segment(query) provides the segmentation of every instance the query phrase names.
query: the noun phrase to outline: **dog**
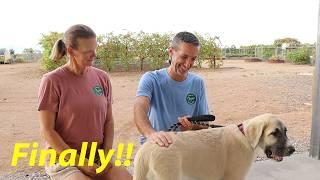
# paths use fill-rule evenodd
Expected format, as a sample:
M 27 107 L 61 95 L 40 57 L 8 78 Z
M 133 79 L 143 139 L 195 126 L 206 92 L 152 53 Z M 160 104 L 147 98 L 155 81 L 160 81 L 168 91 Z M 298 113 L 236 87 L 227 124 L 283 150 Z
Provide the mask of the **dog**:
M 231 125 L 220 128 L 214 128 L 195 131 L 189 131 L 174 133 L 171 134 L 173 142 L 168 148 L 162 147 L 147 141 L 138 151 L 134 160 L 134 180 L 244 180 L 249 169 L 252 163 L 260 153 L 264 154 L 269 158 L 280 162 L 284 156 L 289 156 L 295 151 L 294 147 L 287 143 L 288 139 L 286 133 L 287 129 L 282 121 L 277 117 L 271 114 L 264 114 L 245 121 L 241 124 L 237 125 Z

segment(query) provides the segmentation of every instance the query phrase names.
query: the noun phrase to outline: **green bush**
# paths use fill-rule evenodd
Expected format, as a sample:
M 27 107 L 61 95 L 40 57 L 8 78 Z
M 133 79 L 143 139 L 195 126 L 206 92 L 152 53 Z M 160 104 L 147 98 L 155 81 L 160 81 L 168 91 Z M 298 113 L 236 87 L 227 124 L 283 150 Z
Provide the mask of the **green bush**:
M 42 34 L 42 38 L 41 38 L 39 43 L 42 47 L 43 51 L 43 56 L 41 60 L 41 65 L 43 69 L 49 71 L 53 70 L 62 65 L 66 63 L 66 58 L 64 58 L 58 61 L 57 62 L 52 60 L 49 58 L 54 44 L 58 39 L 62 37 L 63 34 L 61 33 L 55 32 L 51 32 L 48 34 Z
M 161 34 L 155 33 L 150 34 L 148 33 L 140 32 L 138 33 L 133 33 L 121 34 L 117 35 L 110 33 L 98 37 L 97 59 L 99 59 L 100 64 L 102 68 L 110 71 L 114 69 L 118 65 L 122 66 L 126 70 L 128 70 L 130 64 L 139 64 L 141 71 L 145 64 L 149 64 L 153 69 L 158 69 L 163 67 L 165 62 L 168 58 L 167 50 L 172 35 L 168 33 Z
M 118 37 L 112 33 L 109 33 L 105 35 L 98 36 L 97 59 L 99 60 L 101 67 L 102 68 L 106 70 L 110 71 L 115 67 L 115 63 L 116 59 L 120 56 L 119 53 L 119 49 L 120 43 Z
M 297 49 L 287 53 L 287 59 L 291 62 L 295 64 L 310 64 L 310 59 L 311 51 L 309 49 L 305 48 L 300 48 L 298 49 Z
M 170 41 L 170 34 L 164 34 L 152 33 L 151 35 L 150 33 L 151 40 L 149 41 L 149 45 L 148 49 L 150 58 L 149 61 L 152 69 L 159 69 L 163 67 L 164 67 L 165 61 L 169 58 L 168 56 L 167 49 L 169 45 Z
M 26 62 L 24 58 L 21 54 L 16 54 L 15 62 L 18 63 L 22 63 Z
M 262 58 L 264 59 L 268 59 L 272 57 L 274 53 L 274 49 L 264 49 L 262 54 Z
M 130 69 L 131 65 L 136 65 L 140 66 L 140 70 L 143 70 L 144 65 L 147 65 L 153 69 L 163 68 L 168 57 L 167 49 L 173 36 L 173 33 L 143 33 L 145 32 L 133 33 L 129 32 L 125 34 L 120 34 L 108 33 L 97 37 L 98 46 L 97 49 L 97 55 L 95 65 L 106 70 L 111 71 L 116 68 L 122 68 L 126 70 Z M 222 66 L 222 56 L 220 47 L 215 42 L 217 38 L 207 35 L 203 37 L 199 35 L 201 45 L 199 59 L 196 64 L 201 67 L 201 64 L 208 59 L 209 66 L 216 68 Z M 57 62 L 52 61 L 49 57 L 53 46 L 57 39 L 62 38 L 62 33 L 55 32 L 51 32 L 48 34 L 43 34 L 39 44 L 43 47 L 43 56 L 41 63 L 43 69 L 50 71 L 65 63 L 66 59 L 61 60 Z M 216 60 L 214 65 L 213 60 Z

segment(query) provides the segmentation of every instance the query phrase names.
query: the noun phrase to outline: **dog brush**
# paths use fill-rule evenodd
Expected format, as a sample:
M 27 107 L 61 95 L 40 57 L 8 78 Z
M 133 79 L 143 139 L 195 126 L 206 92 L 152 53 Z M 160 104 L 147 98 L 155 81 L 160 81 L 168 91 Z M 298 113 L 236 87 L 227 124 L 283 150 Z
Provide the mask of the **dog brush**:
M 211 127 L 211 128 L 224 127 L 220 125 L 209 125 L 208 123 L 204 123 L 204 122 L 213 121 L 215 120 L 215 116 L 213 115 L 200 115 L 198 116 L 188 117 L 187 119 L 192 123 L 197 125 L 201 125 Z M 167 130 L 170 131 L 176 131 L 177 128 L 181 126 L 181 123 L 179 122 L 174 124 Z

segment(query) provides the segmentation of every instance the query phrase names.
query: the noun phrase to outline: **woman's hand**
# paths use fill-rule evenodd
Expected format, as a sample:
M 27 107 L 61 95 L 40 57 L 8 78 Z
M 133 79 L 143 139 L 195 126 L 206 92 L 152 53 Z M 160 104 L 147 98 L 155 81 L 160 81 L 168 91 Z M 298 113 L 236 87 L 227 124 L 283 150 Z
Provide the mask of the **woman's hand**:
M 98 165 L 94 163 L 93 166 L 89 166 L 88 163 L 88 159 L 85 159 L 84 164 L 84 166 L 77 166 L 79 170 L 88 176 L 92 177 L 96 177 L 101 175 L 101 173 L 97 174 L 96 171 L 96 170 L 98 167 Z

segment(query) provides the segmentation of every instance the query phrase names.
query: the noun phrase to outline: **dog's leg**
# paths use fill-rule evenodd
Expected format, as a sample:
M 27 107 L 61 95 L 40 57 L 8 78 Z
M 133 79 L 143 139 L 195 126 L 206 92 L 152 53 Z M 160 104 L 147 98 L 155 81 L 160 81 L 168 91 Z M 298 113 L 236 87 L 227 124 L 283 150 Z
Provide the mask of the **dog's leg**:
M 142 153 L 141 148 L 137 153 L 134 160 L 134 169 L 133 180 L 146 180 L 147 175 L 148 171 L 148 162 L 146 158 L 148 156 L 143 156 Z
M 153 174 L 154 178 L 151 179 L 154 180 L 182 180 L 182 176 L 180 164 L 181 164 L 181 160 L 176 158 L 177 159 L 173 159 L 165 161 L 157 161 L 162 163 L 160 163 L 151 165 L 150 170 L 151 174 Z
M 245 177 L 239 177 L 235 176 L 235 177 L 228 176 L 222 179 L 225 180 L 245 180 Z
M 160 172 L 158 171 L 153 174 L 155 178 L 151 178 L 150 180 L 182 180 L 180 171 L 177 169 L 169 169 L 169 168 L 165 170 Z

